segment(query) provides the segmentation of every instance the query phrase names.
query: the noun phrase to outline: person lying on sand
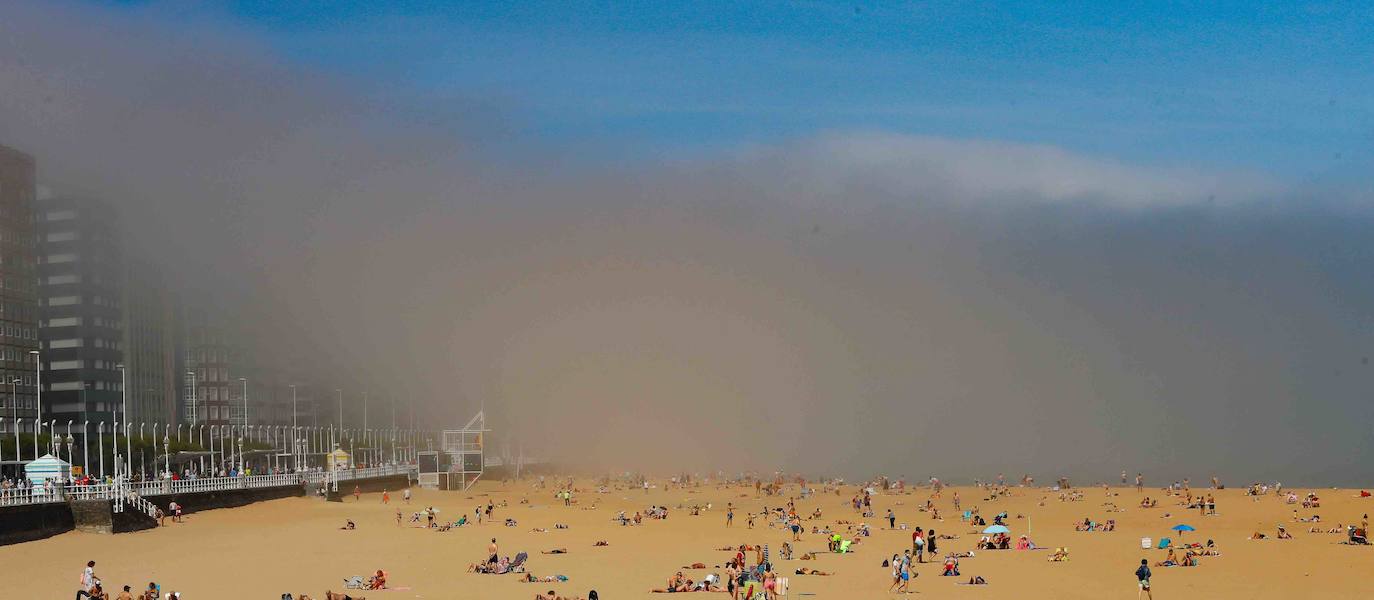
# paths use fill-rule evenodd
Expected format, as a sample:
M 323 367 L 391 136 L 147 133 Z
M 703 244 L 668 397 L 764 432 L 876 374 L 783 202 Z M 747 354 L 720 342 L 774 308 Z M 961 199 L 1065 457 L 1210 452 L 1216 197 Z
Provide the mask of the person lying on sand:
M 535 600 L 582 600 L 578 597 L 569 597 L 559 596 L 552 590 L 550 590 L 543 594 L 538 594 L 535 596 Z
M 543 554 L 567 554 L 568 552 L 567 548 L 557 548 L 550 550 L 540 552 Z
M 1256 531 L 1247 539 L 1254 540 L 1261 540 L 1268 539 L 1266 535 L 1260 532 Z
M 669 593 L 693 591 L 694 584 L 691 580 L 686 578 L 680 570 L 673 576 L 668 579 L 666 587 L 661 589 L 651 589 L 650 593 Z
M 1293 539 L 1291 534 L 1281 525 L 1278 528 L 1276 536 L 1277 539 Z
M 1159 567 L 1169 567 L 1176 566 L 1178 563 L 1175 551 L 1173 548 L 1169 548 L 1166 558 L 1162 561 L 1156 562 L 1154 566 Z
M 801 567 L 795 570 L 795 574 L 800 575 L 806 575 L 829 576 L 833 575 L 835 573 L 810 568 L 808 567 Z
M 324 600 L 367 600 L 363 597 L 353 597 L 343 593 L 335 593 L 331 591 L 327 591 Z
M 355 523 L 350 519 L 346 521 L 346 526 L 339 527 L 342 530 L 352 530 L 356 529 Z
M 601 541 L 598 541 L 593 544 L 595 547 L 599 547 L 608 546 L 610 545 L 607 541 L 603 540 L 599 540 Z

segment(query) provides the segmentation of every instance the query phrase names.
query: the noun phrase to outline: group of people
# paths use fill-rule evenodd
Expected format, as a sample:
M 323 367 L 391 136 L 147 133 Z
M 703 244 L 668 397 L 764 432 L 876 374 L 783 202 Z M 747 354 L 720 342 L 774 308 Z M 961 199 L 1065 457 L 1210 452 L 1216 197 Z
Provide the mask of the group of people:
M 102 581 L 95 573 L 96 562 L 92 560 L 87 563 L 80 577 L 80 588 L 76 593 L 76 600 L 84 598 L 95 600 L 182 600 L 179 592 L 171 591 L 163 595 L 160 586 L 154 582 L 149 582 L 146 588 L 135 594 L 130 585 L 124 585 L 117 595 L 112 596 L 110 592 L 105 589 Z

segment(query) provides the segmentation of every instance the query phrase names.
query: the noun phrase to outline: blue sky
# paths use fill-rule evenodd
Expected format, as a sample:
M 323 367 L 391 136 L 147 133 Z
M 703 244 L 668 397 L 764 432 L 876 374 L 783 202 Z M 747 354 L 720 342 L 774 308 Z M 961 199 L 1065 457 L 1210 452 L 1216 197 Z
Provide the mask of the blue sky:
M 1374 9 L 1345 4 L 1021 2 L 1015 3 L 951 2 L 892 3 L 756 2 L 609 3 L 591 2 L 299 2 L 249 1 L 221 5 L 214 16 L 256 33 L 284 60 L 362 82 L 410 107 L 457 98 L 500 107 L 515 131 L 538 139 L 650 156 L 669 155 L 853 129 L 1051 144 L 1086 154 L 1147 164 L 1254 169 L 1294 180 L 1348 180 L 1374 167 Z

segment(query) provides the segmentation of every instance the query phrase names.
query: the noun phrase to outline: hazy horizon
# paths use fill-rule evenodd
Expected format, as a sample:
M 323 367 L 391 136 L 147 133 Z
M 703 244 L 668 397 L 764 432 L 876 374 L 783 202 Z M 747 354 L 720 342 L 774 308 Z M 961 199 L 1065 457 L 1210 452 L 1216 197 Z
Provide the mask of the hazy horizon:
M 1353 485 L 1374 477 L 1374 366 L 1374 95 L 1374 78 L 1332 58 L 1368 65 L 1374 42 L 1356 37 L 1367 12 L 1330 8 L 1257 22 L 1217 13 L 1241 37 L 1297 20 L 1292 36 L 1269 39 L 1253 62 L 1231 42 L 1168 58 L 1193 70 L 1164 75 L 1140 57 L 1192 29 L 1128 14 L 1133 57 L 1111 53 L 1085 75 L 1059 71 L 1091 51 L 1067 43 L 1111 25 L 1077 22 L 1029 35 L 1030 59 L 977 38 L 915 42 L 881 23 L 896 8 L 785 5 L 774 18 L 706 17 L 593 7 L 493 15 L 490 7 L 358 9 L 333 19 L 250 3 L 184 6 L 160 3 L 19 2 L 0 9 L 0 143 L 36 155 L 44 185 L 119 205 L 137 251 L 156 261 L 187 289 L 259 318 L 252 348 L 349 375 L 379 393 L 413 399 L 424 422 L 459 427 L 483 401 L 498 432 L 537 452 L 596 468 L 795 470 L 854 478 L 875 474 L 960 481 L 1029 472 L 1043 483 L 1062 473 L 1085 483 L 1143 470 L 1150 485 L 1217 474 L 1229 485 L 1276 479 L 1292 485 Z M 814 28 L 832 32 L 813 51 L 790 53 Z M 977 17 L 934 2 L 942 18 L 967 22 Z M 1037 68 L 1011 80 L 1020 59 Z

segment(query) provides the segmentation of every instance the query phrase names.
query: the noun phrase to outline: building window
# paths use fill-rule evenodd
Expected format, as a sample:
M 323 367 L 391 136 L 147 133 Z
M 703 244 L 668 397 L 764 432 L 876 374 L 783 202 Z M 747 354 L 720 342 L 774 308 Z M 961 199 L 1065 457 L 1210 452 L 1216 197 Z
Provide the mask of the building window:
M 47 343 L 47 347 L 51 349 L 68 348 L 75 348 L 82 347 L 84 341 L 80 338 L 72 338 L 70 339 L 57 339 L 51 340 Z
M 46 242 L 55 242 L 72 241 L 78 239 L 78 233 L 74 231 L 63 231 L 59 232 L 50 232 L 46 234 Z
M 49 298 L 47 302 L 47 306 L 64 306 L 77 305 L 81 304 L 81 296 L 58 296 Z
M 45 218 L 48 221 L 58 221 L 75 219 L 77 215 L 76 211 L 72 210 L 61 210 L 57 211 L 50 211 L 46 213 Z
M 62 254 L 47 255 L 45 259 L 45 263 L 54 264 L 75 262 L 79 259 L 79 255 L 75 253 L 64 253 Z

